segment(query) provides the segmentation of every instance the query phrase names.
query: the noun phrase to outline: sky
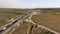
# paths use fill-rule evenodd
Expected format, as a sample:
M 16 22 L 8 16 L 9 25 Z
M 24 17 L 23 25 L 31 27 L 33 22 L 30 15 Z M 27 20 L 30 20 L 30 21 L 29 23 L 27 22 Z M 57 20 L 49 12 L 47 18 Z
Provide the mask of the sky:
M 60 0 L 0 0 L 0 8 L 56 8 L 56 7 L 60 8 Z

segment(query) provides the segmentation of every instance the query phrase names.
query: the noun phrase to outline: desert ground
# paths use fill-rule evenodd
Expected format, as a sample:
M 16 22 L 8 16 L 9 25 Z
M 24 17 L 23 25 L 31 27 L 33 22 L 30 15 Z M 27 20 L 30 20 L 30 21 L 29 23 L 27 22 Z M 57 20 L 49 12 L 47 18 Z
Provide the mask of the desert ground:
M 56 10 L 51 10 L 51 9 L 49 10 L 49 9 L 40 10 L 40 9 L 39 10 L 36 10 L 36 9 L 34 10 L 34 9 L 33 10 L 30 9 L 30 10 L 29 9 L 27 10 L 27 9 L 0 9 L 0 27 L 10 22 L 10 21 L 13 17 L 15 20 L 17 17 L 16 16 L 19 16 L 23 14 L 26 14 L 26 12 L 28 12 L 28 11 L 39 11 L 41 13 L 36 15 L 33 15 L 31 19 L 32 19 L 32 21 L 33 21 L 38 24 L 47 27 L 48 28 L 58 32 L 60 32 L 60 10 L 57 10 L 57 9 Z M 11 31 L 8 32 L 7 34 L 10 34 L 11 33 L 11 34 L 55 34 L 51 32 L 41 28 L 41 27 L 34 26 L 35 25 L 29 22 L 23 21 L 23 23 L 20 24 L 20 26 L 18 28 L 16 28 L 17 26 L 12 29 Z M 13 32 L 11 33 L 12 30 L 15 28 L 16 28 Z M 27 17 L 28 18 L 28 17 Z

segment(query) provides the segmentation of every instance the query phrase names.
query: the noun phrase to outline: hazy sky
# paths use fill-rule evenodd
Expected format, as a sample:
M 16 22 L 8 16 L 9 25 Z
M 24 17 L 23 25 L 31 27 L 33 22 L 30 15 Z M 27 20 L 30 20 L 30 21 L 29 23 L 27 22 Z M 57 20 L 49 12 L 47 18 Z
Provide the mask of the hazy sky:
M 60 0 L 0 0 L 0 8 L 51 8 L 56 7 L 60 7 Z

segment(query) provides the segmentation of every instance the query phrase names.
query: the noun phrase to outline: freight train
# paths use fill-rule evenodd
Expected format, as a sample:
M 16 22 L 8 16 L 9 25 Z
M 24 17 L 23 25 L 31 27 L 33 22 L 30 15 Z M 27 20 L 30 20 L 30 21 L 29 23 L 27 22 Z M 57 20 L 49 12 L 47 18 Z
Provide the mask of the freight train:
M 7 25 L 8 26 L 4 26 L 4 27 L 0 29 L 0 34 L 2 32 L 13 25 L 17 22 L 19 21 L 17 20 L 19 20 L 24 17 L 22 16 L 20 17 L 18 18 L 20 19 L 15 20 Z

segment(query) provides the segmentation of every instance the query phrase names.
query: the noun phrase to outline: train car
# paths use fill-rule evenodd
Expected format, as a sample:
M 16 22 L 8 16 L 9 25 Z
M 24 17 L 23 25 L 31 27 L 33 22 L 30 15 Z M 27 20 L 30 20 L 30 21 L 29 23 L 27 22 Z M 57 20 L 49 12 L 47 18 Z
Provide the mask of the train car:
M 5 30 L 0 30 L 0 33 L 4 31 Z
M 19 17 L 20 18 L 16 20 L 19 20 L 25 16 L 23 15 Z
M 18 20 L 15 21 L 10 24 L 5 27 L 8 28 L 15 24 L 17 21 Z
M 6 27 L 2 27 L 4 28 L 1 28 L 0 33 L 4 31 L 5 29 L 6 31 Z
M 13 22 L 12 25 L 16 23 L 17 22 L 19 21 L 17 20 Z

